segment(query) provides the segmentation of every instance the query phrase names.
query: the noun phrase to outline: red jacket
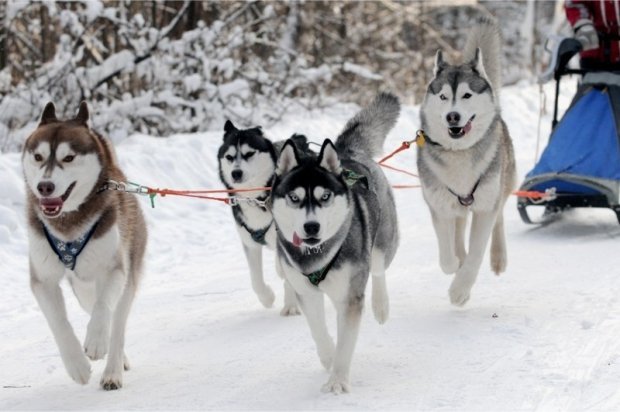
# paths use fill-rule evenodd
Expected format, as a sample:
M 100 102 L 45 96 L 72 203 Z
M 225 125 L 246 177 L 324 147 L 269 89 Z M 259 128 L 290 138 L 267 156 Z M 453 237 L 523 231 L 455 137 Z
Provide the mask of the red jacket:
M 601 61 L 608 61 L 612 63 L 616 63 L 620 62 L 620 41 L 616 40 L 609 41 L 609 59 L 606 58 L 604 49 L 607 41 L 603 39 L 605 35 L 613 35 L 616 39 L 620 38 L 620 0 L 596 0 L 592 1 L 578 0 L 565 0 L 565 10 L 567 18 L 574 30 L 577 29 L 585 23 L 591 22 L 596 30 L 599 34 L 599 48 L 581 52 L 582 59 L 595 59 Z

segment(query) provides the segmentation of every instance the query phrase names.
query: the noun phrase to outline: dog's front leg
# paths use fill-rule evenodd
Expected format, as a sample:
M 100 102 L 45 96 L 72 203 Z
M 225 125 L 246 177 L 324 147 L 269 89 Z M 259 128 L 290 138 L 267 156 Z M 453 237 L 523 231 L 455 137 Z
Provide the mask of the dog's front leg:
M 283 271 L 280 259 L 276 256 L 275 266 L 276 264 L 276 271 L 281 278 L 284 279 L 284 305 L 280 313 L 281 316 L 291 316 L 300 315 L 300 310 L 298 306 L 297 297 L 294 289 L 288 280 L 286 279 L 284 271 Z
M 119 266 L 109 273 L 102 273 L 96 277 L 96 299 L 93 306 L 91 314 L 91 318 L 88 324 L 86 337 L 84 343 L 84 349 L 86 354 L 90 359 L 95 360 L 101 359 L 108 353 L 110 337 L 110 329 L 112 309 L 116 306 L 120 293 L 125 282 L 125 275 Z
M 466 256 L 465 241 L 465 234 L 467 223 L 467 214 L 456 218 L 455 246 L 455 252 L 457 257 L 459 261 L 459 267 L 464 261 Z
M 379 324 L 383 324 L 387 321 L 389 314 L 389 299 L 387 291 L 385 272 L 385 254 L 380 250 L 375 247 L 372 251 L 371 263 L 372 285 L 372 307 L 374 316 Z
M 264 281 L 262 262 L 262 246 L 250 247 L 244 244 L 243 247 L 249 265 L 252 287 L 257 296 L 264 307 L 268 308 L 272 307 L 275 299 L 275 295 L 273 291 Z
M 322 364 L 327 371 L 332 367 L 335 346 L 326 326 L 323 293 L 318 291 L 313 291 L 302 295 L 297 294 L 297 299 L 309 325 L 313 339 L 317 347 L 318 355 Z
M 334 364 L 331 376 L 328 381 L 322 388 L 322 392 L 332 392 L 336 394 L 350 392 L 349 375 L 351 362 L 356 343 L 358 337 L 364 298 L 363 296 L 351 296 L 347 302 L 336 304 L 338 317 L 337 321 L 338 335 Z
M 103 389 L 108 390 L 113 390 L 121 388 L 123 384 L 122 375 L 123 369 L 129 369 L 129 365 L 124 353 L 125 332 L 126 328 L 127 320 L 136 292 L 136 281 L 137 275 L 134 273 L 130 273 L 126 279 L 126 283 L 115 309 L 112 322 L 112 327 L 110 339 L 110 351 L 105 369 L 100 382 Z
M 439 252 L 440 267 L 445 274 L 450 274 L 454 273 L 458 270 L 461 263 L 456 255 L 456 250 L 455 246 L 456 242 L 456 218 L 441 216 L 436 212 L 432 210 L 431 211 L 432 220 L 437 237 Z
M 478 274 L 496 217 L 496 212 L 474 212 L 472 222 L 469 245 L 469 251 L 462 265 L 457 272 L 449 290 L 450 299 L 452 304 L 459 306 L 463 305 L 470 299 L 470 292 Z
M 86 384 L 89 380 L 91 373 L 90 364 L 82 349 L 82 347 L 71 326 L 68 320 L 63 296 L 58 281 L 53 281 L 41 282 L 36 277 L 31 271 L 31 288 L 36 299 L 49 325 L 60 352 L 61 358 L 70 377 L 79 384 Z

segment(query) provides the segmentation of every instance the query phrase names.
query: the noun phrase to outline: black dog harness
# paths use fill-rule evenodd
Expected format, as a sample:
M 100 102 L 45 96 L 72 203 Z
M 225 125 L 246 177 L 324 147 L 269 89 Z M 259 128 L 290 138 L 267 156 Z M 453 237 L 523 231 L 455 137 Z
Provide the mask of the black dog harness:
M 70 242 L 65 242 L 53 236 L 48 230 L 46 226 L 42 223 L 42 225 L 44 232 L 49 244 L 65 267 L 71 270 L 74 270 L 76 265 L 77 259 L 80 254 L 91 238 L 96 229 L 99 222 L 96 222 L 89 231 L 75 240 Z
M 307 277 L 310 282 L 315 286 L 318 286 L 319 283 L 324 280 L 332 267 L 334 263 L 337 259 L 342 249 L 342 246 L 336 253 L 330 262 L 324 267 L 320 269 L 309 274 L 301 273 Z
M 247 224 L 243 221 L 239 215 L 243 215 L 239 205 L 235 204 L 233 207 L 233 215 L 237 224 L 246 230 L 250 235 L 253 240 L 257 243 L 264 246 L 267 244 L 265 238 L 267 233 L 273 224 L 273 218 L 268 225 L 261 229 L 255 230 L 247 226 Z M 260 197 L 256 197 L 256 201 L 258 201 L 257 206 L 258 207 L 266 211 L 268 209 L 264 206 L 260 206 L 268 199 L 268 196 L 264 196 Z
M 451 189 L 447 187 L 449 192 L 458 198 L 459 203 L 463 206 L 467 207 L 473 204 L 475 199 L 474 197 L 474 193 L 476 190 L 479 184 L 481 179 L 478 179 L 470 193 L 466 196 L 461 196 L 456 193 Z
M 265 238 L 267 233 L 273 224 L 273 220 L 265 227 L 261 229 L 255 230 L 250 228 L 242 221 L 238 219 L 237 223 L 246 230 L 254 241 L 264 246 L 266 242 Z

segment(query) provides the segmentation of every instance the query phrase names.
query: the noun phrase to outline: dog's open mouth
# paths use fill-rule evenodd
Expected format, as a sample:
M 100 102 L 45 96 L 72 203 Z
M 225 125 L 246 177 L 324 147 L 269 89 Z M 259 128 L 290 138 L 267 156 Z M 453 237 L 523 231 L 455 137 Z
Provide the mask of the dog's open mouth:
M 73 182 L 62 196 L 53 198 L 49 197 L 40 198 L 39 201 L 41 210 L 46 217 L 56 217 L 60 215 L 62 211 L 63 204 L 67 200 L 76 184 L 76 182 Z
M 472 126 L 472 121 L 474 120 L 475 116 L 474 114 L 463 127 L 449 127 L 448 129 L 450 137 L 457 139 L 462 137 L 468 133 L 471 130 Z
M 302 243 L 306 243 L 308 245 L 312 246 L 318 244 L 321 240 L 318 238 L 309 237 L 304 239 L 298 236 L 296 232 L 294 232 L 293 237 L 293 245 L 296 247 L 300 247 Z

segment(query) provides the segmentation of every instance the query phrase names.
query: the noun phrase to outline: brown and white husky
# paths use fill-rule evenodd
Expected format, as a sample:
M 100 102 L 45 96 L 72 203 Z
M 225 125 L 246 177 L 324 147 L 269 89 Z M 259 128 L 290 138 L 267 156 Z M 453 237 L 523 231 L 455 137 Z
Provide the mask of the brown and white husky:
M 113 148 L 108 140 L 89 128 L 88 123 L 89 116 L 87 104 L 82 101 L 76 118 L 62 122 L 56 118 L 54 105 L 50 101 L 44 109 L 39 125 L 26 141 L 22 157 L 23 170 L 27 188 L 27 205 L 31 288 L 56 340 L 63 362 L 70 377 L 82 385 L 89 381 L 91 370 L 89 359 L 96 360 L 108 355 L 107 364 L 100 383 L 105 390 L 122 388 L 122 374 L 129 366 L 124 350 L 126 323 L 140 277 L 147 239 L 145 222 L 137 201 L 133 196 L 116 191 L 106 191 L 108 180 L 124 181 L 125 177 L 119 168 Z M 80 304 L 90 315 L 85 341 L 81 345 L 69 322 L 59 282 L 66 276 Z

